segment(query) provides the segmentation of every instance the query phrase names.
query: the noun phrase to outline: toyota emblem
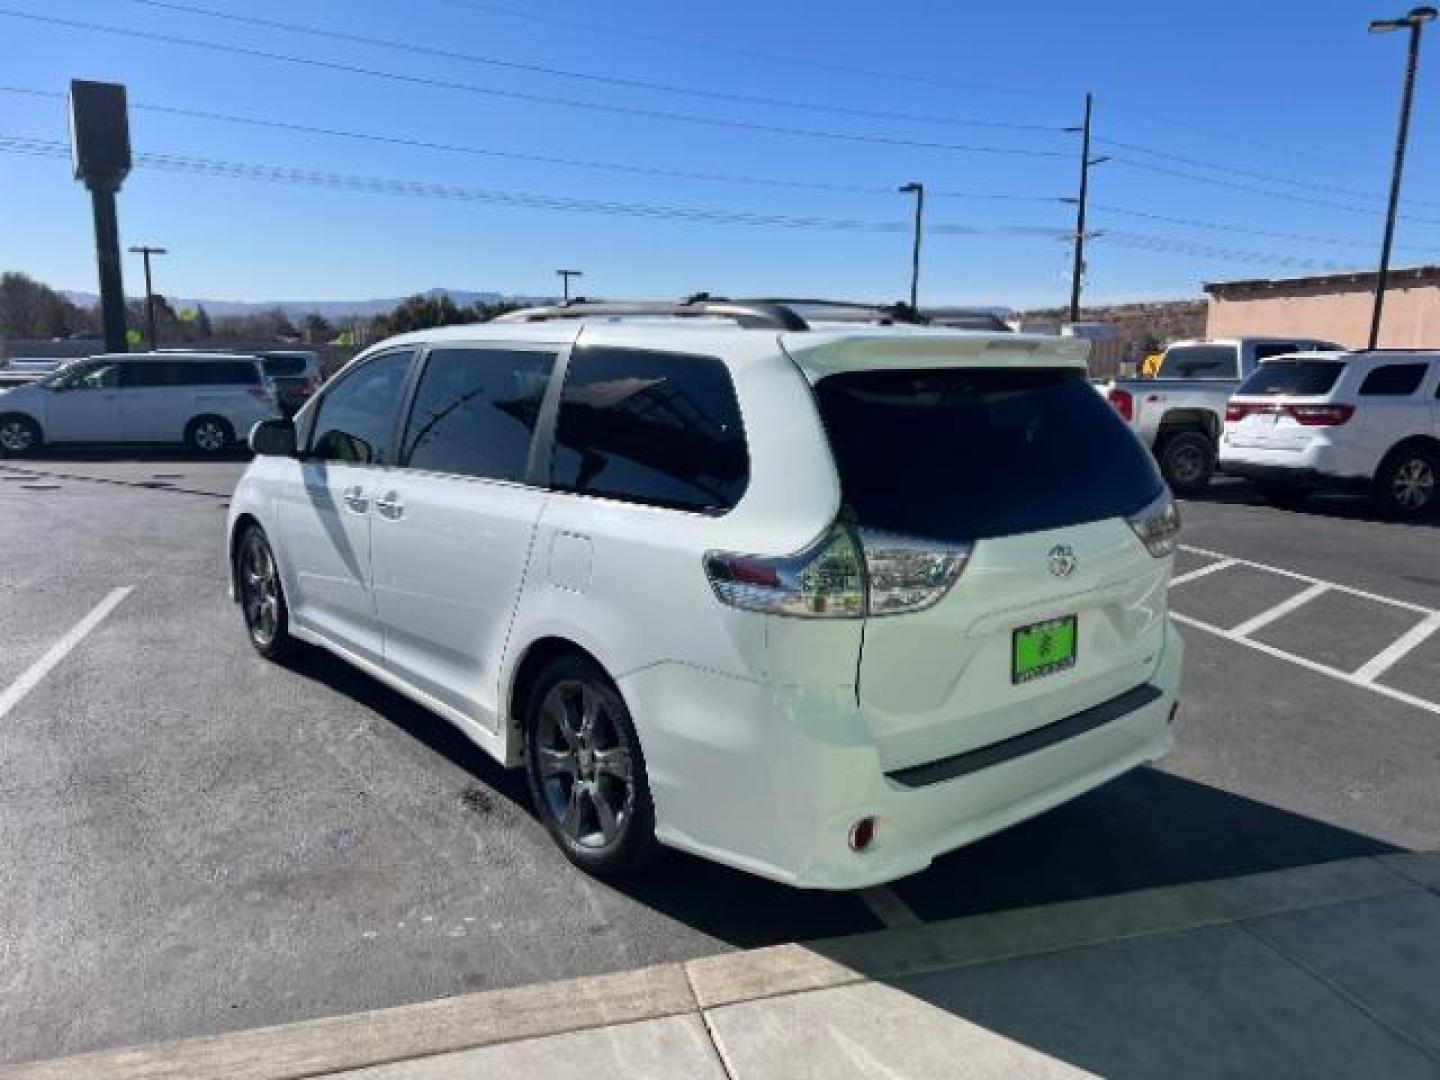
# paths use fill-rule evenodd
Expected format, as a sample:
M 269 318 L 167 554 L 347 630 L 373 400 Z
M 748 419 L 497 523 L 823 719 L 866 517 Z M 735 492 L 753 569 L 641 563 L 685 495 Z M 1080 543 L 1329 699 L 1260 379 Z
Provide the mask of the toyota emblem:
M 1067 577 L 1072 574 L 1078 564 L 1078 560 L 1072 547 L 1062 544 L 1054 546 L 1050 551 L 1048 557 L 1048 565 L 1051 573 L 1058 577 Z

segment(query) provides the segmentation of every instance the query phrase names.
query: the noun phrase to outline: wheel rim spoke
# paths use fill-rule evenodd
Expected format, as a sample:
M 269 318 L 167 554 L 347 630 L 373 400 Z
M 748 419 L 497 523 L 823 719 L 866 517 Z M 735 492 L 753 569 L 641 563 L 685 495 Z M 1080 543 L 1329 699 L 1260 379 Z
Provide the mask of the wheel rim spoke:
M 588 797 L 593 807 L 602 838 L 602 842 L 609 843 L 619 834 L 620 824 L 615 811 L 601 791 L 596 790 L 589 792 Z
M 594 761 L 597 772 L 611 777 L 628 785 L 632 777 L 632 763 L 629 751 L 622 746 L 594 750 Z
M 538 757 L 537 764 L 542 776 L 548 778 L 560 776 L 578 776 L 578 762 L 574 753 L 568 750 L 542 746 L 538 748 Z

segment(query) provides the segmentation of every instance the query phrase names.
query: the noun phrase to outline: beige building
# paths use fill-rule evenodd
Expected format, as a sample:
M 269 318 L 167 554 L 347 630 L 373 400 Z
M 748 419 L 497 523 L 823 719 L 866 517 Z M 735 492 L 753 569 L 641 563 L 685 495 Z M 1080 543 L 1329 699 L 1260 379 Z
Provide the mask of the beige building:
M 1263 279 L 1210 283 L 1203 285 L 1208 296 L 1207 337 L 1301 335 L 1334 341 L 1349 347 L 1364 347 L 1368 340 L 1376 273 L 1363 272 L 1275 280 Z M 1381 347 L 1417 347 L 1440 348 L 1440 265 L 1392 270 L 1389 275 L 1379 341 Z

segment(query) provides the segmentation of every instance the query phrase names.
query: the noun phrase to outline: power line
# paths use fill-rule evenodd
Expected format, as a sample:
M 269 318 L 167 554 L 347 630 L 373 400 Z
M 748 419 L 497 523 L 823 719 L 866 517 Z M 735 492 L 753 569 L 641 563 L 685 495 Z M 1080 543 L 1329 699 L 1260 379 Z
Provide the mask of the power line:
M 677 85 L 669 83 L 566 69 L 451 50 L 417 43 L 350 33 L 321 26 L 292 23 L 165 0 L 127 0 L 132 4 L 287 32 L 497 68 L 633 89 L 750 105 L 785 108 L 873 119 L 988 128 L 1061 133 L 1063 126 L 862 108 Z
M 1331 237 L 1258 229 L 1251 226 L 1232 223 L 1225 223 L 1170 216 L 1106 204 L 1095 203 L 1089 204 L 1095 209 L 1108 213 L 1200 229 L 1238 233 L 1246 235 L 1323 245 L 1356 247 L 1369 249 L 1373 247 L 1373 242 L 1368 240 L 1349 240 Z M 1408 250 L 1440 253 L 1440 249 L 1411 246 Z
M 400 180 L 285 166 L 204 158 L 177 154 L 152 152 L 135 154 L 136 166 L 210 176 L 259 180 L 304 186 L 379 194 L 493 204 L 534 209 L 555 210 L 704 223 L 883 233 L 910 231 L 909 222 L 758 213 L 711 208 L 661 205 L 545 195 L 537 193 Z M 12 135 L 0 135 L 0 152 L 67 158 L 71 152 L 65 142 Z M 945 230 L 952 233 L 977 234 L 1006 230 L 993 227 L 950 225 Z
M 651 33 L 613 25 L 561 18 L 477 0 L 441 0 L 453 6 L 528 21 L 546 26 L 559 26 L 617 38 L 733 56 L 786 66 L 861 76 L 867 78 L 953 90 L 957 89 L 1024 97 L 1052 99 L 1071 99 L 1072 95 L 1066 92 L 1041 90 L 1019 86 L 998 86 L 846 64 L 818 59 L 795 52 L 775 53 L 722 44 L 714 41 Z
M 230 43 L 217 42 L 0 8 L 0 16 L 51 25 L 267 60 L 407 84 L 513 100 L 660 120 L 789 136 L 878 145 L 899 146 L 964 153 L 1043 158 L 1067 157 L 1066 152 L 1024 148 L 961 144 L 806 128 L 611 104 L 479 86 L 475 84 L 396 72 L 305 56 L 274 52 Z
M 1381 216 L 1382 212 L 1376 209 L 1309 197 L 1215 177 L 1211 177 L 1118 155 L 1111 155 L 1109 160 L 1129 167 L 1234 190 L 1238 190 L 1284 201 L 1310 205 L 1373 217 Z M 1401 215 L 1401 219 L 1420 224 L 1440 225 L 1440 219 Z
M 863 185 L 639 165 L 633 163 L 574 158 L 437 141 L 381 133 L 303 124 L 272 117 L 259 117 L 133 101 L 129 107 L 134 110 L 201 120 L 266 128 L 301 134 L 340 138 L 435 151 L 647 176 L 849 194 L 881 195 L 892 199 L 894 192 L 893 185 Z M 1053 203 L 1058 201 L 1057 197 L 953 190 L 934 192 L 938 198 Z M 0 84 L 0 92 L 63 101 L 67 98 L 63 93 Z
M 1366 200 L 1373 200 L 1378 204 L 1384 200 L 1380 194 L 1326 184 L 1322 184 L 1218 164 L 1137 144 L 1107 138 L 1095 137 L 1096 142 L 1112 148 L 1143 153 L 1166 160 L 1223 173 L 1285 185 L 1301 189 L 1339 195 Z M 1418 205 L 1440 206 L 1438 202 L 1413 199 L 1408 201 Z
M 792 228 L 843 232 L 902 233 L 912 228 L 909 222 L 753 213 L 712 208 L 633 203 L 547 195 L 530 192 L 457 186 L 248 162 L 240 162 L 166 153 L 141 153 L 134 156 L 137 167 L 224 178 L 246 179 L 306 187 L 415 198 L 427 198 L 524 208 L 698 223 Z M 1300 268 L 1339 269 L 1335 264 L 1288 255 L 1216 247 L 1145 234 L 1107 230 L 1094 236 L 1117 245 L 1153 252 Z M 1068 240 L 1072 232 L 1065 228 L 1033 225 L 983 226 L 943 222 L 925 230 L 937 235 L 1009 234 Z M 71 153 L 66 142 L 0 133 L 0 153 L 67 159 Z

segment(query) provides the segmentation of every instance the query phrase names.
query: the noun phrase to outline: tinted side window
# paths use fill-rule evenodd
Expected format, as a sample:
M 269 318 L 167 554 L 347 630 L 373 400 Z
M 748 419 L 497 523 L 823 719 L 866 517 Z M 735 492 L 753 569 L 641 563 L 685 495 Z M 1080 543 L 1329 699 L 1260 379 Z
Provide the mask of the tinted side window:
M 1405 396 L 1413 393 L 1419 386 L 1426 372 L 1428 364 L 1420 363 L 1393 364 L 1377 367 L 1366 376 L 1358 393 L 1368 396 Z
M 749 465 L 744 431 L 732 382 L 724 365 L 713 357 L 610 348 L 588 348 L 573 352 L 560 404 L 551 472 L 552 485 L 559 489 L 686 510 L 717 513 L 735 506 L 748 483 Z
M 402 463 L 415 469 L 507 480 L 523 480 L 539 409 L 557 355 L 536 351 L 467 348 L 431 350 L 418 387 L 406 431 Z
M 313 428 L 310 456 L 324 460 L 356 464 L 381 464 L 391 459 L 394 428 L 412 352 L 405 350 L 377 356 L 333 384 L 320 401 Z
M 1295 343 L 1256 343 L 1254 353 L 1256 360 L 1301 351 L 1302 347 Z
M 254 361 L 203 361 L 191 364 L 187 383 L 195 385 L 259 385 L 261 381 L 259 367 Z
M 128 361 L 122 364 L 121 385 L 127 388 L 149 388 L 177 386 L 185 383 L 185 366 L 183 362 L 169 361 Z
M 304 373 L 306 366 L 306 360 L 301 357 L 271 357 L 263 359 L 263 364 L 266 374 L 272 377 L 283 377 L 298 376 Z

